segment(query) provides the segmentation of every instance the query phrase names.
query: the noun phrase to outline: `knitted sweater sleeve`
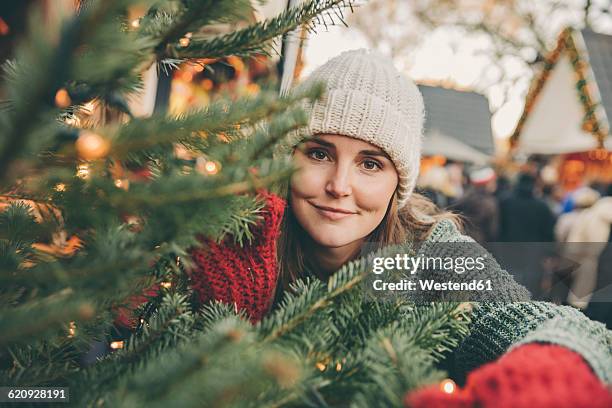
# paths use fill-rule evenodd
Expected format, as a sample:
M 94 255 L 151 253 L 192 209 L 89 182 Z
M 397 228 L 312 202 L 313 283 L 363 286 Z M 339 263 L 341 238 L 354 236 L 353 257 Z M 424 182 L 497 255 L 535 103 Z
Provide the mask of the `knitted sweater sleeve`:
M 496 299 L 486 299 L 472 304 L 472 321 L 469 334 L 456 351 L 456 362 L 466 371 L 496 359 L 505 353 L 521 345 L 535 342 L 561 345 L 580 354 L 602 381 L 606 383 L 612 382 L 612 332 L 601 323 L 592 321 L 575 308 L 541 301 L 529 301 L 529 295 L 526 289 L 514 281 L 512 277 L 491 257 L 486 264 L 486 276 L 502 289 L 495 293 Z M 438 243 L 475 242 L 470 238 L 461 234 L 455 225 L 449 221 L 441 221 L 435 225 L 426 243 L 430 245 Z

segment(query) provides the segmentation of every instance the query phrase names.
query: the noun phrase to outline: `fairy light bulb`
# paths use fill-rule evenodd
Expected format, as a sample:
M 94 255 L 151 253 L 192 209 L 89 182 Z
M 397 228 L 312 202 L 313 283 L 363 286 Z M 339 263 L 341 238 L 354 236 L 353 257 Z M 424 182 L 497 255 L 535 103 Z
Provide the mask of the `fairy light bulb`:
M 122 349 L 124 346 L 124 342 L 122 341 L 114 341 L 110 343 L 110 347 L 115 350 L 118 349 Z
M 82 130 L 75 144 L 75 147 L 79 157 L 85 160 L 95 160 L 103 158 L 107 155 L 110 150 L 110 142 L 98 134 L 88 130 Z
M 77 169 L 76 176 L 82 179 L 88 179 L 90 174 L 89 165 L 86 163 L 81 163 L 77 165 Z
M 444 379 L 440 384 L 440 389 L 445 393 L 450 394 L 454 393 L 456 389 L 456 385 L 454 381 L 450 379 Z
M 133 19 L 130 24 L 132 28 L 139 28 L 140 24 L 140 18 L 135 18 L 137 19 Z
M 205 165 L 205 170 L 207 174 L 214 175 L 218 173 L 219 171 L 219 167 L 217 163 L 213 161 L 208 161 Z
M 129 188 L 129 180 L 127 179 L 117 179 L 113 181 L 116 187 L 127 191 Z
M 72 103 L 72 101 L 67 90 L 63 88 L 57 91 L 55 95 L 55 103 L 58 108 L 62 108 L 63 109 L 69 107 Z
M 167 289 L 171 288 L 172 284 L 171 282 L 163 282 L 162 281 L 161 286 Z
M 69 328 L 68 331 L 69 333 L 68 338 L 72 338 L 75 336 L 76 332 L 76 323 L 73 321 L 72 320 L 69 324 Z
M 186 33 L 185 36 L 179 39 L 179 44 L 181 47 L 185 47 L 189 46 L 191 37 L 192 37 L 192 33 Z
M 54 189 L 59 192 L 63 192 L 66 191 L 66 185 L 63 183 L 59 183 L 55 185 Z

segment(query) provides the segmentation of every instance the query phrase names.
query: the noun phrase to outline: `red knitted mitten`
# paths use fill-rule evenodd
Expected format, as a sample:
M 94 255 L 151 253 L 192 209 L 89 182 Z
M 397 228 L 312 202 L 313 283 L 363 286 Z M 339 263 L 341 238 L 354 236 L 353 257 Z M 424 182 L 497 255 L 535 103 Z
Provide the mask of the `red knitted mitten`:
M 532 343 L 518 347 L 495 362 L 487 364 L 472 372 L 468 376 L 465 388 L 457 390 L 450 394 L 445 393 L 438 385 L 433 385 L 406 395 L 405 406 L 415 408 L 459 407 L 506 408 L 532 407 L 551 408 L 597 408 L 612 407 L 612 394 L 596 376 L 580 355 L 562 346 Z
M 277 281 L 276 241 L 280 232 L 280 226 L 286 203 L 282 198 L 270 193 L 259 193 L 266 201 L 263 218 L 253 232 L 254 237 L 250 244 L 246 244 L 242 247 L 229 242 L 218 244 L 211 240 L 202 240 L 203 246 L 193 249 L 191 254 L 196 266 L 189 272 L 194 290 L 202 303 L 212 300 L 216 300 L 235 305 L 237 310 L 245 310 L 252 322 L 260 321 L 271 305 Z

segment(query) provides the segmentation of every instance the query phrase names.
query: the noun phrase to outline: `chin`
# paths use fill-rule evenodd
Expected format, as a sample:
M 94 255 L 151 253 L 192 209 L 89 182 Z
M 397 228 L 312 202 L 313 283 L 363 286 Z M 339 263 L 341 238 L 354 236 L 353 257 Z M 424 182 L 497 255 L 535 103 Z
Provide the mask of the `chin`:
M 319 245 L 329 248 L 337 248 L 342 247 L 351 243 L 358 239 L 358 237 L 347 236 L 345 229 L 329 228 L 322 227 L 318 226 L 320 227 L 316 227 L 316 231 L 307 231 L 311 238 Z

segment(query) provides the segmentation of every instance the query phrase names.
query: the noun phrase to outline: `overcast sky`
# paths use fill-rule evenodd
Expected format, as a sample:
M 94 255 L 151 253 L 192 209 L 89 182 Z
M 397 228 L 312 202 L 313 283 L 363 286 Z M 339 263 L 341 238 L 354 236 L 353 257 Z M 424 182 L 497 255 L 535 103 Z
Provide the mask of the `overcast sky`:
M 422 43 L 420 47 L 415 50 L 414 54 L 397 63 L 398 68 L 403 70 L 416 81 L 446 81 L 447 85 L 452 83 L 459 89 L 471 90 L 475 82 L 480 78 L 487 63 L 487 57 L 473 55 L 475 50 L 481 48 L 485 45 L 481 41 L 474 39 L 462 41 L 459 49 L 452 49 L 449 45 L 450 32 L 439 31 Z M 358 30 L 339 25 L 330 27 L 327 31 L 323 28 L 319 28 L 318 33 L 310 35 L 304 53 L 305 67 L 302 75 L 305 76 L 315 68 L 334 56 L 345 50 L 369 47 L 368 41 Z M 506 67 L 516 74 L 524 75 L 526 79 L 516 87 L 507 103 L 497 113 L 493 118 L 492 125 L 494 135 L 501 138 L 508 137 L 514 128 L 523 108 L 523 95 L 529 83 L 527 79 L 529 72 L 523 73 L 521 67 L 517 65 Z M 499 106 L 502 96 L 493 93 L 489 96 L 491 106 Z

